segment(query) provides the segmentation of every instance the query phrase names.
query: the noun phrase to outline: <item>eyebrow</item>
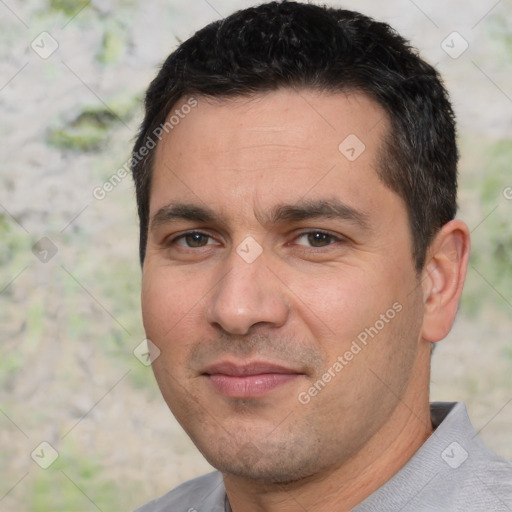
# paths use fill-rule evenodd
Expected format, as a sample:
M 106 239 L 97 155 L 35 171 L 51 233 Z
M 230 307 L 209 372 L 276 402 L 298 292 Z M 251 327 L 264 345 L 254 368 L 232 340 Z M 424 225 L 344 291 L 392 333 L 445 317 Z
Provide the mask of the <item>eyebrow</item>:
M 310 219 L 321 218 L 330 218 L 344 220 L 354 224 L 365 230 L 370 230 L 370 225 L 369 218 L 366 213 L 351 206 L 337 199 L 330 199 L 328 200 L 312 200 L 300 201 L 291 205 L 279 205 L 273 208 L 270 218 L 270 223 L 277 223 L 285 221 L 297 222 Z
M 158 210 L 152 218 L 150 224 L 150 230 L 153 230 L 164 224 L 178 220 L 193 221 L 202 223 L 219 222 L 219 217 L 211 208 L 184 203 L 177 203 L 171 202 Z
M 331 218 L 343 220 L 350 222 L 365 230 L 370 230 L 370 222 L 367 214 L 337 199 L 313 200 L 301 201 L 291 204 L 283 204 L 275 206 L 268 215 L 257 214 L 257 219 L 263 224 L 278 224 L 284 222 L 298 222 L 310 219 L 323 218 Z M 161 225 L 171 222 L 181 220 L 205 223 L 221 223 L 221 218 L 209 207 L 186 203 L 171 202 L 158 210 L 152 218 L 150 224 L 150 230 L 154 230 Z

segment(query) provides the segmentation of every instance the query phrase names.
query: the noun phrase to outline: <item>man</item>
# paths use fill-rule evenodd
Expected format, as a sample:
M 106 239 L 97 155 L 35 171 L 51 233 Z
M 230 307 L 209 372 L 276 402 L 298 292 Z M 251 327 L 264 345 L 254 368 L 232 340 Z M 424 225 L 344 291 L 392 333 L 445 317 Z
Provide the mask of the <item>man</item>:
M 244 10 L 202 29 L 171 54 L 147 92 L 145 117 L 134 150 L 133 169 L 139 210 L 143 320 L 152 353 L 154 373 L 167 404 L 200 451 L 219 472 L 195 479 L 139 509 L 144 512 L 425 511 L 512 511 L 512 465 L 488 451 L 478 439 L 462 403 L 429 403 L 429 369 L 432 344 L 444 338 L 452 327 L 463 285 L 470 246 L 468 228 L 455 216 L 457 155 L 453 112 L 438 75 L 390 27 L 353 12 L 289 2 L 273 3 Z

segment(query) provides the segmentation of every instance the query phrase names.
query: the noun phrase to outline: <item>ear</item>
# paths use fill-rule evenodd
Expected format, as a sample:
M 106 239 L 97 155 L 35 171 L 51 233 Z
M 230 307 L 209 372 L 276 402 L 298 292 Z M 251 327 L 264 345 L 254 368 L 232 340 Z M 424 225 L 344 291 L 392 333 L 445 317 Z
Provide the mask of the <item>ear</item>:
M 452 220 L 444 225 L 432 242 L 427 252 L 427 258 L 422 274 L 422 283 L 424 303 L 424 316 L 422 330 L 423 339 L 430 342 L 436 342 L 442 340 L 450 331 L 455 318 L 465 279 L 469 257 L 470 247 L 470 234 L 466 224 L 458 220 Z

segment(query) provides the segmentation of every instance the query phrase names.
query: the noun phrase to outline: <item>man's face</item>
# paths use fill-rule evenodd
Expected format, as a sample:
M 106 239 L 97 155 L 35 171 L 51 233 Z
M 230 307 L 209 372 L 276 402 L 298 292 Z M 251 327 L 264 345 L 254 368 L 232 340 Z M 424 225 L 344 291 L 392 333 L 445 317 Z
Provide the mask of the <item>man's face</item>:
M 210 463 L 226 473 L 269 482 L 288 482 L 320 473 L 345 462 L 398 419 L 397 412 L 418 390 L 416 375 L 428 356 L 419 343 L 423 311 L 422 294 L 412 256 L 412 241 L 404 202 L 377 177 L 378 155 L 389 123 L 381 108 L 362 94 L 322 94 L 311 91 L 282 90 L 246 99 L 208 100 L 200 97 L 198 105 L 159 144 L 155 160 L 150 205 L 150 224 L 143 278 L 142 305 L 146 335 L 161 351 L 152 366 L 167 405 Z

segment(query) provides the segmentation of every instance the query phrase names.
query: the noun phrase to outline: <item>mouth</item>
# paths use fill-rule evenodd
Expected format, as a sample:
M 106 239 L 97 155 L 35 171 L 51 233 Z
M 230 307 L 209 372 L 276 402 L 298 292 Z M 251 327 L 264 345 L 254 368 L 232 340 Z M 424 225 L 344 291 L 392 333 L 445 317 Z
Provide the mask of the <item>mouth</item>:
M 289 383 L 304 375 L 299 371 L 271 363 L 263 362 L 256 362 L 245 364 L 238 364 L 226 361 L 208 367 L 202 374 L 216 391 L 225 396 L 233 398 L 255 398 L 264 396 L 272 391 Z

